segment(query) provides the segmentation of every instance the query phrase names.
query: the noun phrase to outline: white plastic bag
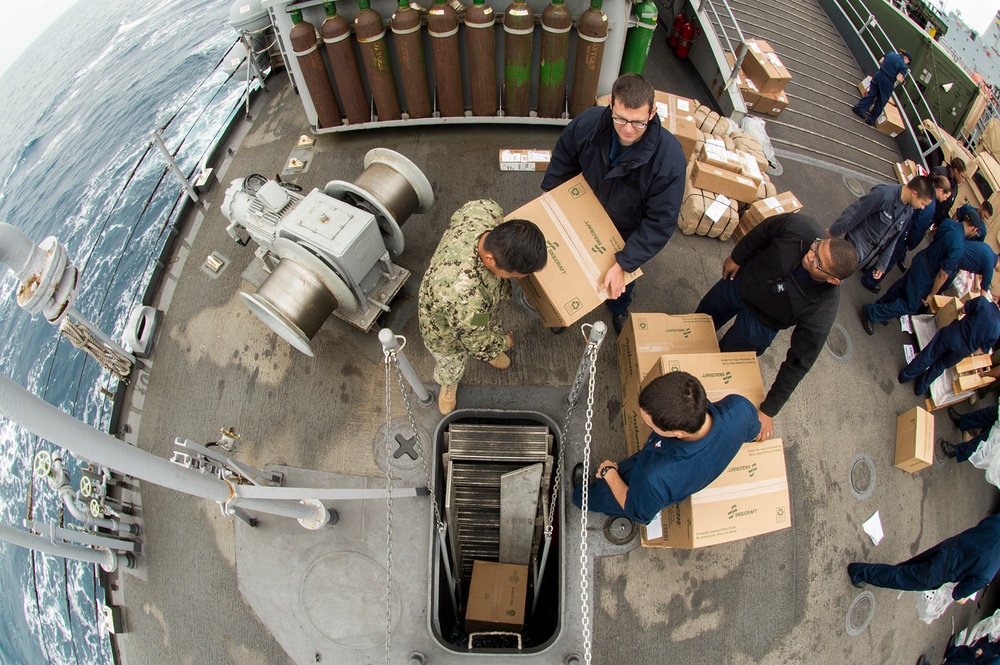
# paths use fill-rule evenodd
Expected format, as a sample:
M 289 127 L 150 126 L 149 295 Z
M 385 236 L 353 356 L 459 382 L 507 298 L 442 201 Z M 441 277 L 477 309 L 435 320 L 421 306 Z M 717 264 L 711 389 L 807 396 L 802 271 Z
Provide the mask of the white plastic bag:
M 992 426 L 986 440 L 982 442 L 974 453 L 969 457 L 969 462 L 978 468 L 984 469 L 987 481 L 1000 488 L 1000 421 Z
M 956 584 L 949 582 L 935 590 L 929 591 L 917 592 L 916 606 L 918 617 L 928 625 L 941 616 L 952 602 L 952 592 Z
M 969 645 L 973 644 L 981 638 L 985 636 L 989 636 L 990 641 L 994 641 L 1000 637 L 1000 610 L 997 610 L 994 614 L 980 621 L 968 632 L 962 631 L 965 635 L 960 635 L 956 640 L 956 644 L 961 645 Z

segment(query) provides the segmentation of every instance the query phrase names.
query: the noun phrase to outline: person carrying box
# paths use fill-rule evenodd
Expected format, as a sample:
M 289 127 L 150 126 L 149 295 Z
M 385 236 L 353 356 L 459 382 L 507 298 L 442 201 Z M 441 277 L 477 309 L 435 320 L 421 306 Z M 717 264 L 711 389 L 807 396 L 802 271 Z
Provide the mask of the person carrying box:
M 880 68 L 872 78 L 868 91 L 851 110 L 869 125 L 874 127 L 892 93 L 897 82 L 902 83 L 907 73 L 911 58 L 907 51 L 887 52 L 879 61 Z

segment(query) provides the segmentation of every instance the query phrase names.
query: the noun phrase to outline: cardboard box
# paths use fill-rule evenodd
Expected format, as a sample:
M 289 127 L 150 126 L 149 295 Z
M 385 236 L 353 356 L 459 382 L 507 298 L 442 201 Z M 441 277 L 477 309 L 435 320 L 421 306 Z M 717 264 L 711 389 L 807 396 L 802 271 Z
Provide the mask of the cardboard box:
M 753 228 L 764 220 L 776 215 L 789 212 L 795 212 L 802 209 L 802 205 L 792 192 L 783 192 L 774 197 L 770 197 L 752 203 L 742 215 L 739 226 L 733 234 L 733 238 L 738 242 L 743 237 Z
M 764 175 L 760 168 L 759 163 L 754 155 L 748 152 L 740 150 L 736 150 L 735 152 L 741 163 L 741 169 L 740 173 L 753 181 L 758 188 L 764 179 Z
M 465 622 L 466 632 L 475 632 L 495 630 L 515 632 L 520 632 L 524 623 L 528 576 L 528 568 L 524 565 L 504 564 L 479 560 L 475 560 L 473 566 Z
M 724 142 L 720 139 L 714 138 L 706 139 L 700 151 L 698 161 L 729 171 L 736 173 L 741 173 L 743 166 L 741 159 L 735 152 L 726 148 Z
M 615 253 L 623 249 L 624 241 L 581 174 L 507 215 L 506 219 L 527 219 L 538 225 L 545 237 L 549 255 L 546 266 L 540 271 L 519 280 L 526 297 L 539 314 L 545 326 L 567 326 L 582 318 L 608 298 L 602 289 L 604 276 L 615 262 Z M 641 269 L 625 276 L 627 284 L 641 275 Z
M 499 167 L 501 171 L 516 171 L 545 172 L 551 159 L 552 150 L 519 149 L 505 148 L 499 151 Z
M 785 67 L 778 56 L 766 41 L 761 40 L 747 39 L 749 49 L 744 59 L 742 68 L 748 79 L 752 80 L 760 93 L 780 93 L 792 79 L 790 72 Z
M 741 68 L 737 74 L 737 84 L 748 110 L 752 109 L 760 97 L 760 93 L 754 82 L 747 77 L 744 71 Z M 735 66 L 735 56 L 730 52 L 726 52 L 725 56 L 731 68 Z
M 791 527 L 790 502 L 782 439 L 774 439 L 763 441 L 746 443 L 724 472 L 708 486 L 679 504 L 665 508 L 650 525 L 641 527 L 641 544 L 645 547 L 678 548 L 699 548 L 751 537 Z
M 894 104 L 888 104 L 876 122 L 876 129 L 881 132 L 889 135 L 893 138 L 905 129 L 905 125 L 901 116 L 898 110 Z
M 642 421 L 638 399 L 641 389 L 657 378 L 671 371 L 684 371 L 698 378 L 705 390 L 709 401 L 715 402 L 730 394 L 741 394 L 758 407 L 766 397 L 756 356 L 753 352 L 715 353 L 664 354 L 654 363 L 642 381 L 640 390 L 635 390 L 623 403 L 623 420 L 627 451 L 632 455 L 643 447 L 652 430 Z
M 932 298 L 929 308 L 930 313 L 935 314 L 939 311 L 941 307 L 947 304 L 954 298 L 950 296 L 937 295 L 936 293 Z
M 774 117 L 778 117 L 789 104 L 789 100 L 784 90 L 776 93 L 760 93 L 751 110 Z
M 685 158 L 688 159 L 695 154 L 698 148 L 698 144 L 702 139 L 702 135 L 695 120 L 694 113 L 700 104 L 696 101 L 656 90 L 655 95 L 656 110 L 662 125 L 676 137 L 684 150 Z
M 868 76 L 858 83 L 858 87 L 860 94 L 862 97 L 868 93 L 872 77 Z
M 958 298 L 949 298 L 948 301 L 940 305 L 935 313 L 936 322 L 939 329 L 946 327 L 956 320 L 961 318 L 965 304 Z
M 661 313 L 632 313 L 618 338 L 618 353 L 623 401 L 638 391 L 644 378 L 662 355 L 681 353 L 719 353 L 719 347 L 713 321 L 708 314 L 692 314 L 672 315 Z
M 738 201 L 749 203 L 753 202 L 756 196 L 758 185 L 751 179 L 743 175 L 724 170 L 702 162 L 696 162 L 692 165 L 691 174 L 691 186 L 729 197 Z
M 894 466 L 903 470 L 912 473 L 934 465 L 934 419 L 926 409 L 918 406 L 897 417 L 897 430 Z
M 918 175 L 928 175 L 923 166 L 917 164 L 912 160 L 907 159 L 902 162 L 894 164 L 894 172 L 900 184 L 905 185 L 914 177 Z

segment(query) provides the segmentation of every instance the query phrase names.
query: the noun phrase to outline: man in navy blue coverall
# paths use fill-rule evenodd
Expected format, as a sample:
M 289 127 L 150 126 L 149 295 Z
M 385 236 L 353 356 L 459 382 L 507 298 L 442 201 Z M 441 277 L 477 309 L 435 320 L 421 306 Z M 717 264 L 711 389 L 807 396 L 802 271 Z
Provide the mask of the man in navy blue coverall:
M 974 275 L 979 287 L 977 290 L 984 291 L 990 290 L 998 259 L 996 252 L 985 242 L 977 241 L 970 238 L 965 241 L 962 255 L 959 262 L 959 269 L 964 270 Z
M 847 566 L 847 571 L 853 584 L 859 588 L 867 584 L 884 588 L 919 591 L 935 590 L 949 582 L 957 583 L 952 593 L 953 599 L 960 601 L 988 585 L 1000 568 L 1000 515 L 993 515 L 982 520 L 979 524 L 952 537 L 897 565 L 852 563 Z
M 963 308 L 964 316 L 939 330 L 923 349 L 898 375 L 898 381 L 902 384 L 915 380 L 914 394 L 921 395 L 927 392 L 931 383 L 946 370 L 979 350 L 989 354 L 1000 336 L 1000 309 L 989 297 L 981 296 L 968 301 Z
M 542 191 L 548 191 L 582 173 L 625 242 L 624 248 L 616 254 L 616 262 L 604 276 L 603 286 L 608 298 L 606 305 L 612 314 L 615 331 L 619 333 L 627 320 L 634 282 L 625 287 L 625 276 L 643 265 L 663 248 L 675 230 L 685 187 L 686 160 L 680 142 L 660 124 L 655 105 L 655 94 L 652 85 L 636 74 L 627 74 L 617 79 L 612 88 L 610 107 L 592 107 L 581 113 L 561 132 L 541 186 Z
M 678 371 L 654 379 L 639 395 L 639 404 L 642 418 L 653 430 L 641 451 L 618 463 L 606 460 L 599 465 L 595 482 L 589 485 L 588 509 L 612 516 L 626 516 L 639 523 L 649 524 L 663 508 L 680 502 L 707 486 L 725 470 L 745 442 L 752 441 L 760 429 L 756 409 L 750 401 L 740 395 L 729 395 L 714 403 L 708 401 L 703 387 L 695 376 Z M 574 489 L 574 503 L 580 507 L 582 500 L 582 483 Z
M 938 438 L 938 443 L 946 457 L 955 458 L 959 462 L 967 461 L 978 448 L 989 436 L 991 429 L 998 419 L 998 405 L 993 405 L 965 414 L 961 414 L 953 407 L 949 407 L 947 411 L 949 417 L 957 428 L 964 432 L 979 430 L 979 434 L 966 442 L 955 445 L 942 438 Z
M 929 305 L 933 295 L 937 294 L 944 285 L 954 277 L 964 248 L 964 240 L 978 231 L 975 226 L 960 224 L 948 218 L 939 223 L 929 246 L 915 255 L 907 272 L 891 286 L 885 294 L 874 303 L 862 307 L 861 316 L 864 329 L 868 335 L 874 335 L 874 323 L 885 323 L 894 318 L 916 313 L 922 305 Z
M 854 113 L 860 117 L 870 126 L 874 126 L 888 101 L 897 82 L 902 83 L 906 74 L 911 60 L 909 52 L 904 51 L 886 53 L 879 62 L 880 67 L 871 80 L 869 90 L 852 109 Z

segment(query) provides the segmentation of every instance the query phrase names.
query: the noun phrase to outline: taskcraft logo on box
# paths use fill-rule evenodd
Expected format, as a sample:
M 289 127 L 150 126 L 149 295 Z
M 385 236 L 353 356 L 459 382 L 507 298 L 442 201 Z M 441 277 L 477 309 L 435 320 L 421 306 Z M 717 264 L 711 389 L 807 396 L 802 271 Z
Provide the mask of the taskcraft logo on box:
M 665 329 L 664 333 L 679 333 L 686 339 L 690 337 L 692 332 L 690 326 L 685 328 L 669 328 Z
M 745 517 L 753 515 L 757 513 L 759 509 L 755 508 L 750 510 L 739 511 L 737 505 L 734 504 L 731 508 L 728 513 L 728 518 L 731 520 L 735 518 Z
M 702 378 L 722 378 L 724 384 L 728 385 L 732 379 L 732 375 L 730 371 L 724 372 L 713 372 L 702 374 Z

